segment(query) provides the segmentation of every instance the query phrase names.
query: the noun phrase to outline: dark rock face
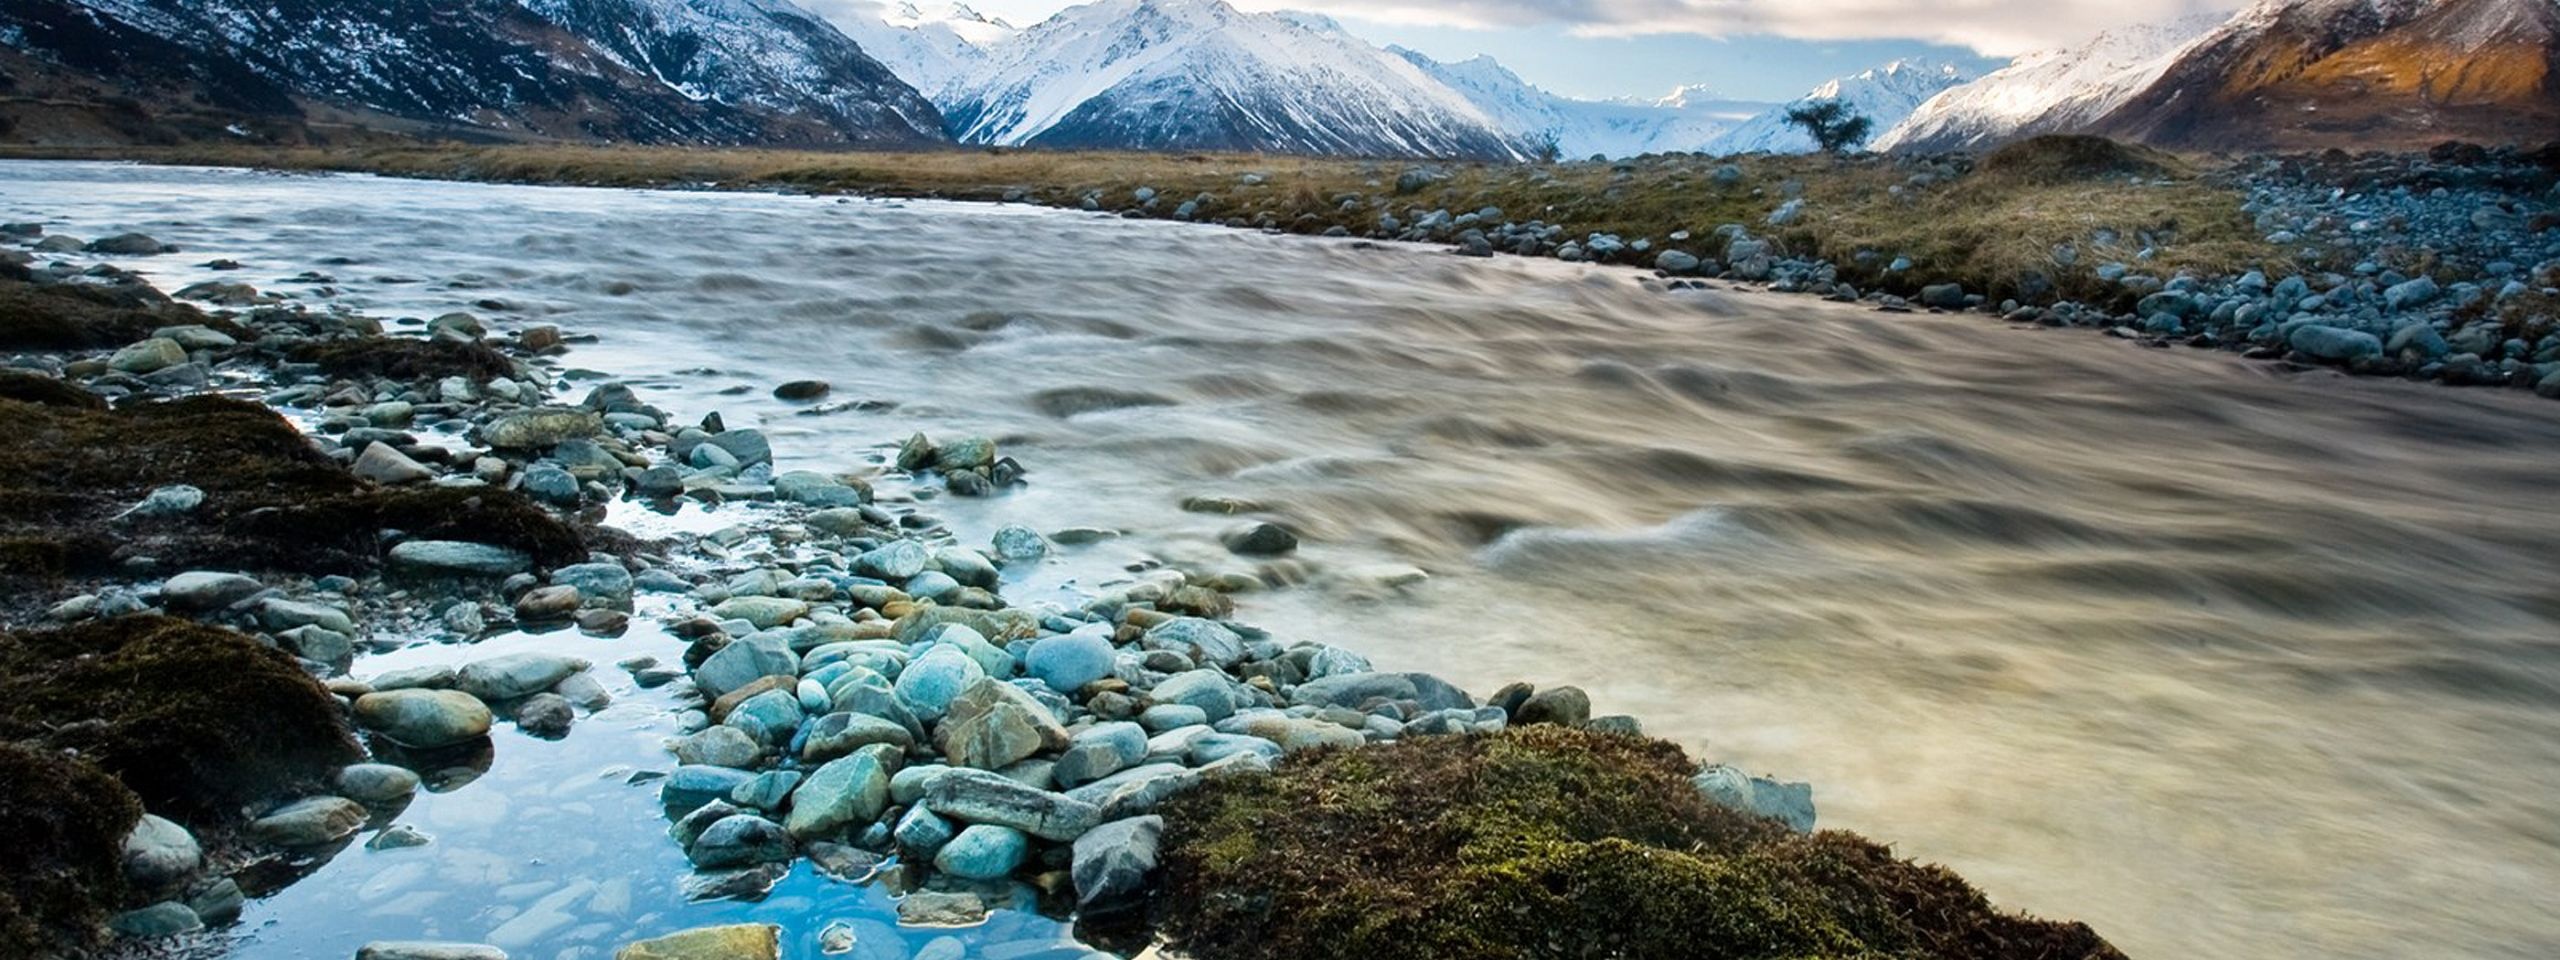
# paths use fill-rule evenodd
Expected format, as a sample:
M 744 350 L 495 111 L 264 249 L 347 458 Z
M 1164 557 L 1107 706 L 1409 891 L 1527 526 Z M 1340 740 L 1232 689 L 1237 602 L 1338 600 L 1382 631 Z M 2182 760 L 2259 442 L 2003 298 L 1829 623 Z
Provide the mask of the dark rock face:
M 394 0 L 364 4 L 346 0 L 142 0 L 125 16 L 75 0 L 25 0 L 0 9 L 0 35 L 17 35 L 17 53 L 44 69 L 94 78 L 151 108 L 154 98 L 252 116 L 291 117 L 351 112 L 370 125 L 416 134 L 497 138 L 593 139 L 661 143 L 763 143 L 809 145 L 912 145 L 941 141 L 940 118 L 932 105 L 825 21 L 780 0 Z
M 2547 141 L 2560 125 L 2560 7 L 2543 0 L 2445 0 L 2433 3 L 2301 4 L 2255 9 L 2187 52 L 2150 87 L 2097 122 L 2097 132 L 2165 146 L 2205 149 L 2418 148 L 2449 139 L 2528 145 Z

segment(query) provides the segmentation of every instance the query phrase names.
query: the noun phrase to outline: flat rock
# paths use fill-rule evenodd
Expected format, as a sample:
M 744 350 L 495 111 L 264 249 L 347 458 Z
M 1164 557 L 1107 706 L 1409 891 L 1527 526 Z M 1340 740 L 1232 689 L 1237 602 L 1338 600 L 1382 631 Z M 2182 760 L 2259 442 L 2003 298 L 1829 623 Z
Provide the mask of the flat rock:
M 532 558 L 524 552 L 494 545 L 461 541 L 426 540 L 409 540 L 396 545 L 388 552 L 393 570 L 416 575 L 450 577 L 479 577 L 500 578 L 532 570 Z
M 261 582 L 244 574 L 210 571 L 188 571 L 171 577 L 163 583 L 160 592 L 163 603 L 175 610 L 201 612 L 226 608 L 257 593 L 264 588 Z
M 471 662 L 456 672 L 455 687 L 486 702 L 515 700 L 548 690 L 566 678 L 589 667 L 588 661 L 572 657 L 529 652 L 503 655 Z
M 359 948 L 355 960 L 508 960 L 508 954 L 498 947 L 486 944 L 422 941 L 374 941 Z
M 749 923 L 697 928 L 628 944 L 616 951 L 614 960 L 778 960 L 780 928 L 773 924 Z
M 1041 790 L 989 771 L 956 768 L 934 779 L 927 789 L 925 801 L 939 814 L 967 823 L 986 823 L 1010 827 L 1047 840 L 1070 841 L 1099 823 L 1100 810 L 1092 804 L 1058 793 Z

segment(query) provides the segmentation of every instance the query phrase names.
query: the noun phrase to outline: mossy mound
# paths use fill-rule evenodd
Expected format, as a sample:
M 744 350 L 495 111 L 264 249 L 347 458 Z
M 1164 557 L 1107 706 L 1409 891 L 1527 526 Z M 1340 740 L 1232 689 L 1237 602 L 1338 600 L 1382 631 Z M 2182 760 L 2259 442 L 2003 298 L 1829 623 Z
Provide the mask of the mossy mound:
M 308 342 L 294 347 L 288 354 L 293 361 L 315 364 L 334 377 L 385 377 L 401 380 L 440 379 L 456 375 L 479 381 L 512 376 L 515 366 L 505 354 L 485 343 L 414 339 L 401 337 L 358 337 Z
M 9 879 L 0 886 L 0 955 L 16 957 L 52 956 L 95 940 L 106 907 L 119 902 L 126 888 L 120 859 L 123 839 L 144 810 L 131 792 L 94 766 L 61 752 L 0 742 L 0 837 L 0 875 Z
M 1300 960 L 1384 956 L 1431 960 L 1514 960 L 1597 957 L 1656 960 L 1830 957 L 2103 960 L 2121 956 L 2083 924 L 2046 922 L 1999 912 L 1955 874 L 1901 860 L 1880 846 L 1843 831 L 1806 835 L 1706 802 L 1687 780 L 1695 768 L 1676 745 L 1637 737 L 1535 725 L 1488 737 L 1437 737 L 1291 757 L 1274 775 L 1217 778 L 1167 804 L 1163 882 L 1154 912 L 1176 950 L 1206 960 Z
M 42 374 L 13 370 L 0 370 L 0 400 L 11 400 L 40 405 L 95 410 L 102 410 L 108 407 L 104 399 L 74 384 Z
M 193 307 L 171 301 L 146 286 L 75 283 L 40 284 L 0 278 L 0 350 L 75 350 L 122 346 L 144 338 L 161 326 L 197 324 L 228 328 Z
M 2163 177 L 2184 175 L 2184 168 L 2175 157 L 2151 148 L 2092 135 L 2058 134 L 2034 137 L 2004 145 L 1982 156 L 1976 168 L 1978 174 L 2014 181 L 2041 184 L 2055 184 L 2130 177 Z
M 239 817 L 243 807 L 324 779 L 338 767 L 362 758 L 337 699 L 298 666 L 291 656 L 232 631 L 154 614 L 87 623 L 59 630 L 0 635 L 0 739 L 71 751 L 120 780 L 153 811 L 191 823 L 220 823 Z
M 148 555 L 168 564 L 346 573 L 369 568 L 379 559 L 384 531 L 495 543 L 528 552 L 546 564 L 575 563 L 586 555 L 579 533 L 516 493 L 489 489 L 384 490 L 372 487 L 311 447 L 289 423 L 258 404 L 216 397 L 194 397 L 106 410 L 41 405 L 0 398 L 0 421 L 11 424 L 12 443 L 0 447 L 0 577 L 28 578 L 105 572 L 125 555 Z M 190 484 L 206 492 L 204 504 L 182 517 L 117 519 L 117 515 L 160 486 Z

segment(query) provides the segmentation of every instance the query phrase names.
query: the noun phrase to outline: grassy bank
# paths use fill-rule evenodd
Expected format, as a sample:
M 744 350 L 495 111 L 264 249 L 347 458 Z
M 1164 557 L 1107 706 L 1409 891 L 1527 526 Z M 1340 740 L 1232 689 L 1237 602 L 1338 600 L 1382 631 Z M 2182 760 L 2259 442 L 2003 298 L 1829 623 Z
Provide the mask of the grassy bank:
M 2232 274 L 2278 260 L 2241 208 L 2243 197 L 2198 163 L 2131 148 L 2096 151 L 2064 141 L 2035 141 L 1976 160 L 1970 157 L 1658 156 L 1614 163 L 1588 161 L 1539 166 L 1207 154 L 1015 151 L 868 153 L 548 145 L 315 148 L 188 147 L 79 149 L 7 148 L 0 155 L 24 158 L 98 158 L 291 170 L 367 172 L 406 177 L 620 187 L 704 187 L 1036 203 L 1171 217 L 1185 200 L 1201 199 L 1195 218 L 1316 235 L 1338 227 L 1356 237 L 1378 234 L 1380 216 L 1443 209 L 1456 214 L 1498 207 L 1504 220 L 1555 223 L 1573 240 L 1598 232 L 1715 257 L 1724 249 L 1716 227 L 1736 223 L 1775 243 L 1777 253 L 1830 259 L 1851 283 L 1908 294 L 1925 284 L 1951 282 L 1998 297 L 2103 296 L 2093 271 L 2104 262 L 2133 262 L 2147 248 L 2149 273 Z M 1772 226 L 1769 214 L 1796 195 L 1805 201 L 1797 219 Z M 1398 182 L 1414 168 L 1434 172 L 1428 182 Z M 1160 197 L 1151 207 L 1133 199 L 1141 187 Z M 1625 261 L 1649 265 L 1654 254 L 1629 252 Z

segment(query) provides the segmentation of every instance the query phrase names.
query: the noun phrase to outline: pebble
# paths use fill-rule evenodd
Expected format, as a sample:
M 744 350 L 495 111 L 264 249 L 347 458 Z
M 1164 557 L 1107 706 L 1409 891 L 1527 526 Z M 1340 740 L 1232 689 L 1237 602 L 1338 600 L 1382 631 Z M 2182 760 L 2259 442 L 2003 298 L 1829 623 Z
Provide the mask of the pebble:
M 306 798 L 275 809 L 251 822 L 248 828 L 249 835 L 262 842 L 284 847 L 304 847 L 324 845 L 351 835 L 363 826 L 368 815 L 362 806 L 350 800 L 332 795 Z
M 422 781 L 414 771 L 396 765 L 377 763 L 359 763 L 341 769 L 334 781 L 334 788 L 339 795 L 362 803 L 383 804 L 405 799 L 415 793 Z

